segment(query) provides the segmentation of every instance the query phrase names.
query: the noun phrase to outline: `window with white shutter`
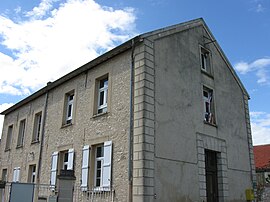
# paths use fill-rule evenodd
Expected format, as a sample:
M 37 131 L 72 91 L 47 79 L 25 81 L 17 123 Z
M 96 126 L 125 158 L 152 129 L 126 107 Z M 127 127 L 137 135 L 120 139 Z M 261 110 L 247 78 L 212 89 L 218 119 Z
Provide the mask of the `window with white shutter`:
M 107 141 L 102 145 L 100 145 L 96 146 L 95 155 L 95 174 L 94 185 L 96 190 L 100 190 L 109 191 L 111 186 L 111 167 L 112 147 L 112 141 Z
M 50 183 L 51 187 L 55 187 L 56 183 L 57 169 L 58 153 L 57 151 L 52 154 L 51 169 L 51 174 Z
M 85 145 L 83 148 L 82 166 L 82 173 L 81 186 L 81 190 L 83 191 L 87 191 L 88 187 L 88 181 L 89 165 L 89 159 L 90 149 L 89 145 Z

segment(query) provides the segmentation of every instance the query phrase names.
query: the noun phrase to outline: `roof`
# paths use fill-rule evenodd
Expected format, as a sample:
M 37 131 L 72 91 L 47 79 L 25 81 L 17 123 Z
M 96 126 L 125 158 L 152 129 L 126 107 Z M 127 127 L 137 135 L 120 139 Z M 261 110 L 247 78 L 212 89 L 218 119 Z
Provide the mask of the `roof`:
M 242 90 L 245 95 L 249 96 L 244 86 L 237 75 L 229 61 L 216 41 L 210 30 L 202 18 L 198 18 L 193 20 L 178 24 L 170 26 L 156 30 L 142 34 L 135 37 L 122 44 L 98 57 L 95 59 L 80 67 L 53 82 L 49 82 L 48 85 L 31 95 L 9 108 L 4 111 L 0 113 L 1 115 L 5 115 L 15 110 L 25 104 L 43 95 L 50 90 L 75 77 L 84 72 L 86 72 L 101 63 L 127 50 L 132 48 L 136 43 L 142 42 L 145 38 L 149 38 L 155 36 L 158 38 L 162 37 L 196 27 L 203 26 L 210 37 L 211 42 L 215 42 L 213 43 L 228 66 L 233 76 Z
M 269 168 L 270 170 L 270 144 L 266 144 L 268 145 L 261 145 L 252 147 L 254 148 L 254 152 L 255 164 L 256 170 L 266 169 Z

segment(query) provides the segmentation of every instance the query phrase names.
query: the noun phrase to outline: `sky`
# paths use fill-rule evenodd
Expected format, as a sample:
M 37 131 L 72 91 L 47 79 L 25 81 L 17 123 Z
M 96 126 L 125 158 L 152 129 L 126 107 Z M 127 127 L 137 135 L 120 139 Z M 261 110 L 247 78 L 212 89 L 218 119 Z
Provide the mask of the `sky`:
M 270 0 L 232 0 L 222 1 L 206 0 L 202 1 L 196 0 L 94 0 L 1 0 L 0 5 L 0 111 L 4 110 L 43 87 L 49 82 L 57 79 L 116 46 L 139 34 L 198 18 L 203 18 L 225 53 L 250 95 L 249 103 L 253 140 L 254 145 L 270 144 Z M 0 136 L 4 117 L 0 115 Z

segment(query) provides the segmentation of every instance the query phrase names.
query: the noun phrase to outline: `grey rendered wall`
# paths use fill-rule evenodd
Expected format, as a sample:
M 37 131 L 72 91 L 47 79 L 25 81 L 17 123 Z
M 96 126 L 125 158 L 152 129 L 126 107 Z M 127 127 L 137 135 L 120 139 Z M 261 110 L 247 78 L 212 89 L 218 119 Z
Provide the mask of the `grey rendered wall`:
M 206 200 L 206 195 L 204 163 L 204 150 L 209 149 L 214 150 L 220 153 L 218 165 L 219 173 L 219 193 L 221 201 L 245 201 L 245 188 L 251 188 L 250 168 L 249 149 L 245 110 L 244 105 L 244 94 L 220 54 L 212 42 L 206 46 L 211 52 L 213 72 L 212 76 L 207 75 L 202 73 L 200 67 L 200 45 L 203 45 L 205 41 L 203 35 L 209 38 L 205 32 L 202 26 L 159 38 L 154 41 L 155 59 L 155 161 L 155 193 L 158 201 L 193 201 L 197 201 Z M 203 109 L 202 94 L 203 84 L 214 90 L 215 109 L 217 125 L 215 126 L 203 123 Z

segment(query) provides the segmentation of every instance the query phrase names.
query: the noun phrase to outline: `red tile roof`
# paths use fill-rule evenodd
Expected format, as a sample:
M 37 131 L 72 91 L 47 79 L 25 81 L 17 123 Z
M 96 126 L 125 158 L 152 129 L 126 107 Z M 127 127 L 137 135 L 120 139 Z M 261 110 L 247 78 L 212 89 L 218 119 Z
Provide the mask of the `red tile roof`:
M 254 146 L 254 153 L 255 163 L 256 169 L 261 169 L 270 168 L 270 144 L 266 144 L 268 145 L 262 145 Z

